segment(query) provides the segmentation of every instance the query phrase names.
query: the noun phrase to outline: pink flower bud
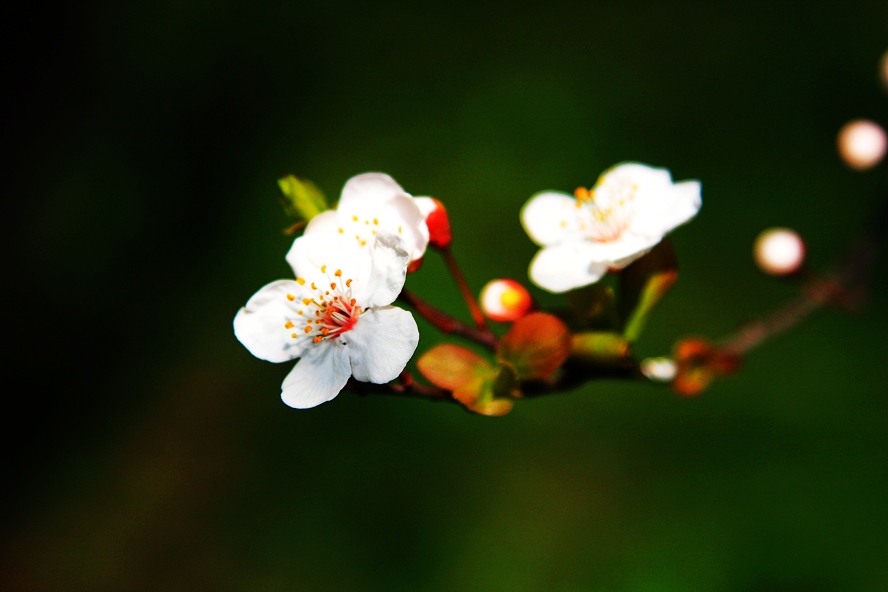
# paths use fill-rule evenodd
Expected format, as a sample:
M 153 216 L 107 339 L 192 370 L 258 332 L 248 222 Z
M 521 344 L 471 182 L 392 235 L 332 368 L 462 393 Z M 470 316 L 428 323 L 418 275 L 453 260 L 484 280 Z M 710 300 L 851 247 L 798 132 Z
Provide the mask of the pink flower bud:
M 781 276 L 792 274 L 800 269 L 805 259 L 805 246 L 800 236 L 790 228 L 771 228 L 763 231 L 758 235 L 754 242 L 753 253 L 756 264 L 764 272 L 770 275 Z
M 863 171 L 874 167 L 881 161 L 885 154 L 888 141 L 884 130 L 878 124 L 865 120 L 856 120 L 848 123 L 840 130 L 837 141 L 840 155 L 844 162 L 854 170 Z
M 531 297 L 525 288 L 516 281 L 508 279 L 499 279 L 488 282 L 482 290 L 480 297 L 480 305 L 485 315 L 492 320 L 500 322 L 513 322 L 525 316 L 530 310 L 532 303 Z

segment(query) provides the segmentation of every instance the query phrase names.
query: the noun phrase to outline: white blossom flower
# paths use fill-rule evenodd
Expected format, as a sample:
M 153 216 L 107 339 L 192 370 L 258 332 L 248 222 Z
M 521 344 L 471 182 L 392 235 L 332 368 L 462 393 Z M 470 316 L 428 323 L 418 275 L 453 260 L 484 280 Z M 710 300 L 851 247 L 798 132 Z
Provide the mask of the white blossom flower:
M 333 399 L 352 376 L 358 381 L 384 383 L 391 381 L 401 373 L 417 347 L 419 335 L 415 321 L 409 312 L 391 305 L 404 285 L 408 256 L 403 240 L 397 236 L 378 232 L 374 238 L 373 253 L 355 247 L 354 240 L 335 235 L 317 234 L 303 236 L 296 240 L 287 256 L 297 274 L 296 280 L 279 280 L 262 287 L 237 314 L 234 320 L 234 332 L 239 341 L 256 357 L 273 362 L 282 362 L 300 358 L 282 384 L 282 399 L 287 405 L 297 408 L 309 408 Z
M 549 291 L 559 293 L 594 283 L 611 268 L 621 269 L 646 253 L 674 228 L 690 220 L 701 207 L 700 183 L 696 181 L 673 183 L 669 171 L 635 163 L 623 163 L 604 172 L 592 189 L 578 188 L 573 196 L 555 191 L 544 191 L 533 196 L 521 210 L 521 222 L 531 239 L 542 247 L 530 264 L 529 273 L 532 282 Z
M 413 197 L 407 193 L 388 175 L 381 173 L 366 173 L 352 177 L 346 182 L 336 209 L 322 213 L 314 217 L 307 226 L 304 235 L 308 236 L 316 233 L 327 234 L 339 234 L 348 238 L 360 248 L 372 251 L 375 243 L 374 238 L 378 233 L 388 233 L 397 235 L 402 239 L 411 262 L 422 258 L 429 241 L 429 232 L 423 215 Z

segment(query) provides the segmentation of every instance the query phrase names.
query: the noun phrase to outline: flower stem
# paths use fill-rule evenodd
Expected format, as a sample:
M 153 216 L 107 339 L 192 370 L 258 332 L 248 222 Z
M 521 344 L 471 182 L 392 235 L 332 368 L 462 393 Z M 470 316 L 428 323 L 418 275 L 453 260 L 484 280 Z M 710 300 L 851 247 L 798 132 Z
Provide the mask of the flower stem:
M 469 309 L 477 328 L 482 331 L 492 335 L 479 306 L 449 247 L 440 250 L 450 273 L 457 285 Z
M 496 338 L 490 330 L 483 331 L 470 326 L 455 318 L 426 302 L 418 296 L 403 288 L 397 299 L 412 307 L 421 316 L 444 333 L 459 335 L 492 350 L 496 348 Z

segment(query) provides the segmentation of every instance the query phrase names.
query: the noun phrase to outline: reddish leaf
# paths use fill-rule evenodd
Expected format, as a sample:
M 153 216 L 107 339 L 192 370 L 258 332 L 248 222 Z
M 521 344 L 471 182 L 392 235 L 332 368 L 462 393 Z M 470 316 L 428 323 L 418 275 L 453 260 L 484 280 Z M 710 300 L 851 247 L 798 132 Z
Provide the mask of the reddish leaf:
M 492 372 L 492 367 L 484 358 L 464 347 L 451 344 L 444 344 L 436 347 L 423 354 L 417 362 L 417 367 L 424 377 L 435 385 L 455 392 L 462 385 L 476 378 L 483 377 Z
M 518 377 L 523 380 L 544 380 L 553 374 L 566 360 L 570 354 L 571 348 L 570 334 L 565 324 L 557 318 L 547 313 L 533 313 L 517 321 L 506 335 L 500 340 L 497 353 L 499 358 L 511 364 L 517 371 Z

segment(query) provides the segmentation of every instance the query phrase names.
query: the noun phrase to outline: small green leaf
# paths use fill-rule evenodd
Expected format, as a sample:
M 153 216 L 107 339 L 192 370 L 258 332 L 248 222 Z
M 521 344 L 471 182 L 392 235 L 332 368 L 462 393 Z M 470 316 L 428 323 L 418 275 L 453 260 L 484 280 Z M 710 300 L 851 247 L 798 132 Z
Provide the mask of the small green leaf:
M 620 305 L 622 316 L 626 320 L 622 335 L 632 343 L 641 335 L 648 318 L 656 305 L 672 287 L 678 278 L 678 270 L 677 261 L 669 239 L 664 239 L 647 254 L 624 269 L 620 275 Z
M 497 370 L 490 369 L 486 377 L 478 376 L 454 391 L 454 397 L 461 402 L 470 410 L 476 413 L 489 416 L 500 416 L 509 412 L 514 405 L 514 399 L 522 397 L 517 372 L 514 367 L 507 363 L 501 363 Z
M 517 321 L 498 344 L 497 353 L 498 358 L 510 364 L 516 369 L 518 376 L 521 380 L 544 380 L 554 373 L 566 360 L 570 354 L 571 348 L 570 334 L 566 325 L 559 319 L 547 313 L 532 313 Z
M 514 366 L 509 363 L 504 361 L 500 361 L 498 370 L 492 386 L 493 397 L 518 398 L 522 398 L 518 373 Z
M 437 386 L 454 392 L 467 383 L 475 379 L 487 380 L 489 376 L 493 374 L 493 369 L 490 363 L 479 355 L 464 347 L 452 344 L 443 344 L 433 348 L 421 356 L 417 362 L 417 367 L 424 377 Z
M 278 180 L 278 184 L 283 194 L 282 201 L 287 214 L 293 217 L 309 221 L 317 215 L 330 209 L 323 193 L 313 182 L 293 175 L 289 175 Z
M 611 332 L 585 332 L 572 335 L 571 341 L 572 357 L 590 363 L 606 365 L 618 364 L 627 360 L 631 357 L 631 343 L 620 334 Z
M 585 329 L 616 329 L 619 322 L 613 288 L 599 282 L 581 288 L 569 291 L 566 295 L 567 303 L 573 317 L 576 321 L 578 327 Z

